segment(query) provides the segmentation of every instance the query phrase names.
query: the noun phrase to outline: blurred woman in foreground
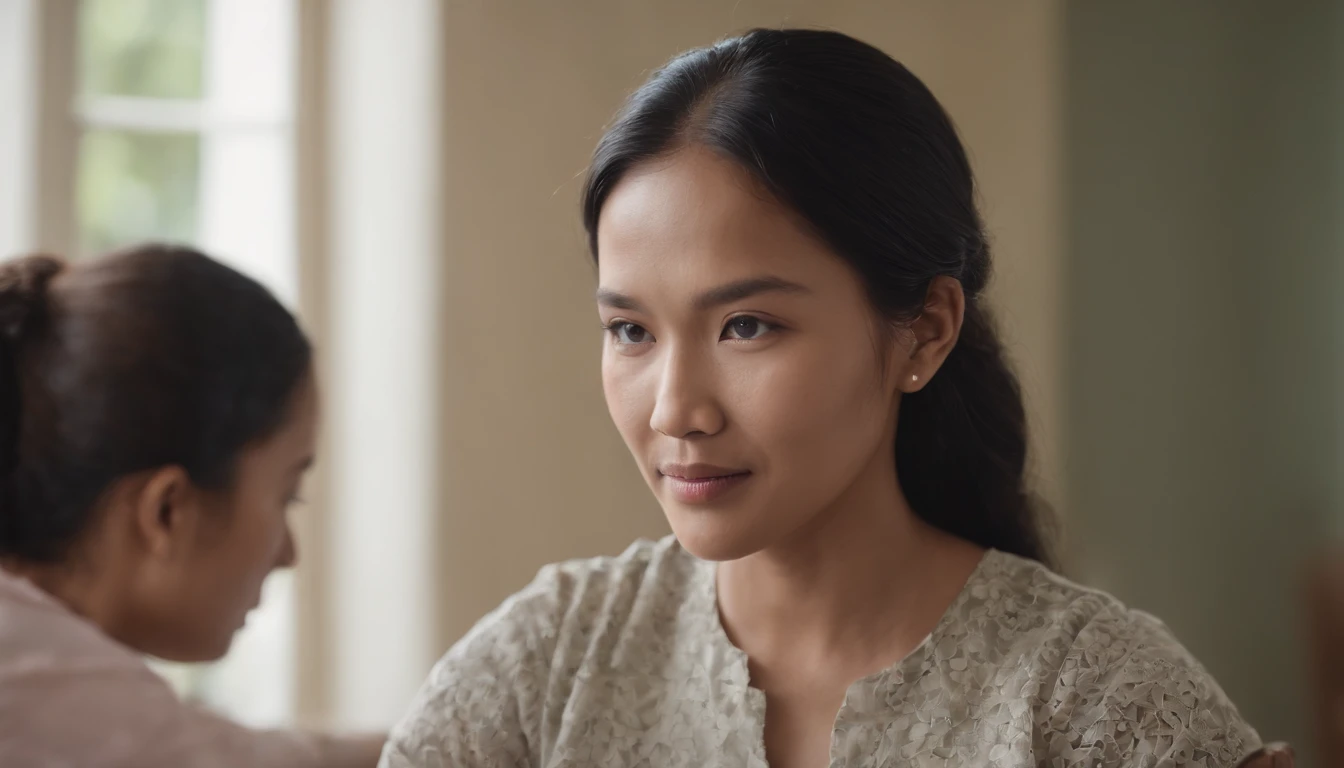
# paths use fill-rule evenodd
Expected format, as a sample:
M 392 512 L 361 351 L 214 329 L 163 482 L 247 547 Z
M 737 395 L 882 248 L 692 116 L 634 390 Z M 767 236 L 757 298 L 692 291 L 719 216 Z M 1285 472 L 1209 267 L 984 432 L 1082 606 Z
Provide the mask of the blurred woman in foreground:
M 142 660 L 142 654 L 183 662 L 210 661 L 225 654 L 273 569 L 294 565 L 297 551 L 285 516 L 313 459 L 319 412 L 309 343 L 293 318 L 262 286 L 201 254 L 180 247 L 148 246 L 77 265 L 38 255 L 0 265 L 0 766 L 94 765 L 151 768 L 373 766 L 381 741 L 251 730 L 182 702 Z

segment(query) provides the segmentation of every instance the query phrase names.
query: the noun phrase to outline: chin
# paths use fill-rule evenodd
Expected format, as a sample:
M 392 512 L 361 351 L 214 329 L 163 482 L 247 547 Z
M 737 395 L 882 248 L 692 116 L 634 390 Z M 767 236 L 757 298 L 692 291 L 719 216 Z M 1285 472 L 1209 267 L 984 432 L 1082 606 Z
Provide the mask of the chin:
M 763 526 L 753 523 L 750 515 L 733 513 L 722 509 L 707 510 L 664 504 L 664 511 L 674 534 L 681 546 L 688 552 L 701 560 L 720 562 L 736 560 L 749 556 L 766 548 L 772 541 L 769 530 L 762 530 Z
M 176 648 L 174 657 L 167 660 L 184 663 L 209 663 L 217 661 L 226 656 L 233 644 L 236 631 L 232 631 L 213 637 L 201 637 L 195 638 L 195 642 Z
M 227 655 L 233 644 L 233 639 L 231 635 L 227 640 L 216 644 L 206 649 L 202 655 L 201 662 L 212 662 L 219 661 Z
M 229 641 L 204 644 L 198 647 L 184 648 L 176 648 L 172 653 L 163 655 L 164 660 L 179 663 L 196 664 L 216 662 L 226 656 L 232 645 L 231 638 Z

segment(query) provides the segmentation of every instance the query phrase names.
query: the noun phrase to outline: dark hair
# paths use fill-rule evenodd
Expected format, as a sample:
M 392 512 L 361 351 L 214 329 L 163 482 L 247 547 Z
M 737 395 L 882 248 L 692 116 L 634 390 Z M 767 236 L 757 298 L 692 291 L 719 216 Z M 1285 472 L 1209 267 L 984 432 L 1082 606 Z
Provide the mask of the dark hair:
M 981 298 L 990 274 L 990 259 L 970 165 L 950 118 L 926 86 L 906 68 L 878 49 L 835 31 L 760 29 L 675 57 L 632 95 L 596 148 L 583 197 L 583 216 L 593 258 L 598 259 L 597 232 L 602 206 L 614 187 L 632 167 L 690 144 L 707 146 L 747 168 L 777 199 L 800 214 L 826 243 L 862 277 L 874 308 L 895 323 L 917 318 L 935 276 L 959 279 L 967 299 L 960 340 L 936 376 L 920 391 L 903 397 L 895 454 L 903 490 L 916 513 L 930 524 L 975 543 L 1043 561 L 1050 559 L 1038 519 L 1038 503 L 1026 486 L 1025 469 L 1028 445 L 1021 392 Z
M 311 346 L 291 314 L 260 284 L 194 250 L 166 245 L 147 245 L 72 266 L 49 256 L 32 256 L 0 264 L 0 555 L 35 562 L 60 561 L 87 528 L 99 499 L 120 477 L 163 466 L 181 466 L 198 486 L 212 490 L 227 490 L 241 449 L 269 435 L 283 423 L 297 387 L 309 370 Z

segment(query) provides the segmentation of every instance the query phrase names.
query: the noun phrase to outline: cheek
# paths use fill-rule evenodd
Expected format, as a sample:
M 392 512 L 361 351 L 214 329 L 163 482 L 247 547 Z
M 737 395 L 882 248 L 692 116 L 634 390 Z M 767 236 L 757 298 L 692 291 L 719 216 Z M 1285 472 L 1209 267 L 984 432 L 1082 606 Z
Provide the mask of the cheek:
M 738 421 L 757 447 L 766 451 L 777 468 L 788 471 L 795 478 L 826 471 L 840 471 L 857 461 L 866 461 L 887 429 L 889 402 L 881 384 L 872 349 L 811 342 L 765 364 L 741 370 L 732 408 Z
M 220 593 L 227 594 L 230 601 L 250 601 L 259 585 L 273 568 L 285 539 L 285 526 L 283 517 L 271 509 L 254 508 L 245 512 L 240 511 L 226 538 L 220 541 L 213 554 Z
M 604 394 L 610 416 L 628 446 L 632 449 L 643 442 L 650 432 L 649 423 L 653 407 L 653 393 L 649 386 L 647 366 L 641 365 L 642 361 L 623 357 L 609 351 L 603 356 L 602 373 Z

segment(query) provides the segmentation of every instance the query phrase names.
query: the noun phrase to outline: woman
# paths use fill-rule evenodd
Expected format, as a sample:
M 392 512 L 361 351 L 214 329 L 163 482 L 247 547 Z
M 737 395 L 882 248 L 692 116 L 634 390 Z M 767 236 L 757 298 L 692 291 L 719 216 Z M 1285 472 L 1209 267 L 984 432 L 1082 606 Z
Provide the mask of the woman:
M 584 195 L 584 218 L 599 274 L 597 305 L 606 333 L 602 369 L 609 411 L 670 522 L 675 538 L 635 545 L 620 557 L 554 565 L 480 624 L 442 659 L 384 754 L 386 768 L 455 766 L 1079 766 L 1231 766 L 1259 741 L 1212 679 L 1157 620 L 1053 574 L 1023 470 L 1028 445 L 1019 390 L 982 301 L 991 266 L 968 159 L 945 112 L 920 80 L 879 50 L 832 31 L 758 30 L 673 59 L 635 93 L 597 148 Z
M 185 704 L 142 661 L 141 653 L 185 663 L 219 659 L 257 601 L 266 575 L 296 562 L 294 542 L 285 515 L 313 458 L 318 415 L 309 343 L 291 315 L 260 285 L 198 253 L 181 248 L 151 246 L 72 266 L 44 256 L 0 264 L 0 765 L 160 768 L 374 766 L 381 741 L 250 730 Z

